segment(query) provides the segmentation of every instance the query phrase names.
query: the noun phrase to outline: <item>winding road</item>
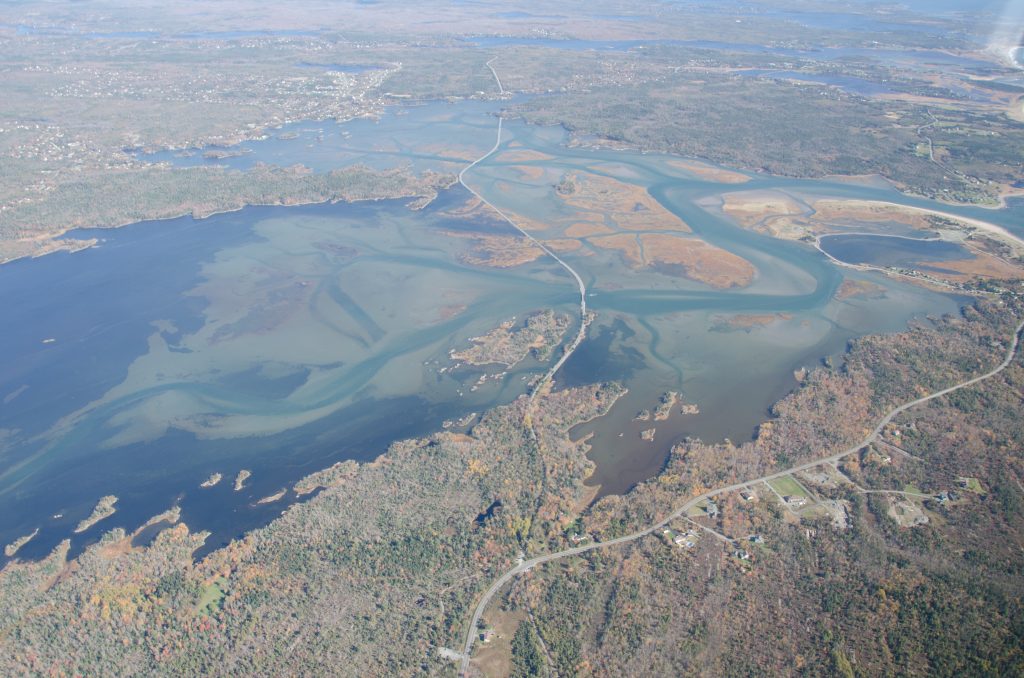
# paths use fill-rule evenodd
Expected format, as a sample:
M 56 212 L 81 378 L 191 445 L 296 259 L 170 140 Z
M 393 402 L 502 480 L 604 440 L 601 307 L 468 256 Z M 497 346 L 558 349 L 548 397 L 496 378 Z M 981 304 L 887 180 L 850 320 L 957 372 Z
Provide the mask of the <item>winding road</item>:
M 691 499 L 660 521 L 642 530 L 607 541 L 597 542 L 536 557 L 522 562 L 505 573 L 490 586 L 478 603 L 468 629 L 461 660 L 460 675 L 468 676 L 470 658 L 479 620 L 488 604 L 501 588 L 515 577 L 541 564 L 598 549 L 631 542 L 653 533 L 682 516 L 701 502 L 719 495 L 744 489 L 763 482 L 813 468 L 823 464 L 835 464 L 841 459 L 855 453 L 876 440 L 884 428 L 898 415 L 916 406 L 983 381 L 997 375 L 1010 365 L 1017 351 L 1024 320 L 1015 327 L 1010 346 L 1003 361 L 991 371 L 942 390 L 906 403 L 891 410 L 881 419 L 873 431 L 859 443 L 842 452 L 791 467 L 787 469 L 747 481 L 714 489 Z

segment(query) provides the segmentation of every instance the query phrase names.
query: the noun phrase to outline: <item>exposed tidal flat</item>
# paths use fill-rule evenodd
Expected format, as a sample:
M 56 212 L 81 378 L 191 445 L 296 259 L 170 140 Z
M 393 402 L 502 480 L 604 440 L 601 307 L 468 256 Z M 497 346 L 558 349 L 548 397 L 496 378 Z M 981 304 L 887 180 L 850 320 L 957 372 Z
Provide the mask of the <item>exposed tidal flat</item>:
M 548 364 L 529 358 L 495 379 L 480 380 L 487 366 L 451 368 L 451 354 L 509 319 L 548 309 L 574 318 L 575 287 L 557 264 L 538 254 L 500 263 L 495 253 L 518 238 L 512 229 L 474 206 L 467 191 L 453 187 L 422 211 L 411 211 L 401 201 L 247 209 L 199 221 L 187 218 L 73 236 L 101 238 L 96 249 L 0 267 L 0 292 L 11 330 L 0 337 L 7 360 L 0 369 L 0 541 L 8 543 L 41 527 L 18 556 L 38 558 L 66 536 L 104 494 L 118 496 L 117 513 L 82 537 L 93 541 L 104 528 L 137 526 L 175 504 L 192 529 L 212 531 L 208 549 L 279 515 L 286 501 L 263 502 L 300 478 L 344 460 L 373 459 L 395 440 L 422 434 L 518 397 Z M 699 200 L 728 191 L 785 188 L 824 196 L 930 205 L 881 188 L 750 175 L 744 184 L 689 172 L 674 157 L 567 147 L 562 130 L 507 124 L 500 152 L 473 169 L 472 186 L 566 259 L 585 279 L 597 318 L 584 342 L 556 377 L 558 387 L 615 380 L 629 389 L 607 415 L 580 426 L 575 435 L 589 435 L 596 469 L 590 481 L 605 493 L 621 492 L 659 471 L 672 444 L 691 435 L 708 441 L 748 439 L 773 402 L 796 386 L 793 372 L 843 351 L 851 337 L 902 329 L 911 318 L 954 311 L 960 299 L 875 274 L 840 270 L 809 245 L 752 232 L 698 205 Z M 493 142 L 493 120 L 476 104 L 470 109 L 439 104 L 373 124 L 374 138 L 360 138 L 362 153 L 392 163 L 407 154 L 424 169 L 447 169 Z M 653 424 L 632 419 L 668 392 L 677 392 L 700 413 L 673 411 L 656 423 L 653 442 L 639 436 Z M 275 141 L 299 160 L 309 139 L 301 135 Z M 847 280 L 866 282 L 872 294 L 837 294 Z M 234 478 L 245 469 L 249 479 L 199 488 L 212 475 Z M 1010 220 L 996 210 L 985 217 Z

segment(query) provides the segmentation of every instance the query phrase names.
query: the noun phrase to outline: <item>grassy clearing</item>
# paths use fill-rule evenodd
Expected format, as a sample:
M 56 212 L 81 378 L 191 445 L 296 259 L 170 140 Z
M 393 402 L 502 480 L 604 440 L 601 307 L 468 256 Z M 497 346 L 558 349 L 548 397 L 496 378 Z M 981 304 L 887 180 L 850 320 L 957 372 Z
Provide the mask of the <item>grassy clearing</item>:
M 688 517 L 698 517 L 702 516 L 706 514 L 707 502 L 703 501 L 687 510 L 686 515 Z
M 966 477 L 962 480 L 966 481 L 964 489 L 971 492 L 981 495 L 985 494 L 985 491 L 979 479 L 974 477 Z
M 792 477 L 788 475 L 768 481 L 772 488 L 782 496 L 797 496 L 809 498 L 807 494 L 803 489 Z
M 214 581 L 204 587 L 197 605 L 197 612 L 204 615 L 211 615 L 215 613 L 222 607 L 223 601 L 227 594 L 223 588 L 227 580 L 223 577 L 217 577 Z
M 818 504 L 812 504 L 798 510 L 799 515 L 802 519 L 817 518 L 823 518 L 831 516 L 831 514 L 825 506 Z
M 474 657 L 477 665 L 482 671 L 484 675 L 505 676 L 510 675 L 513 667 L 511 641 L 520 623 L 526 621 L 526 613 L 519 609 L 506 611 L 499 609 L 488 613 L 487 620 L 494 632 L 490 642 L 477 644 L 478 649 Z

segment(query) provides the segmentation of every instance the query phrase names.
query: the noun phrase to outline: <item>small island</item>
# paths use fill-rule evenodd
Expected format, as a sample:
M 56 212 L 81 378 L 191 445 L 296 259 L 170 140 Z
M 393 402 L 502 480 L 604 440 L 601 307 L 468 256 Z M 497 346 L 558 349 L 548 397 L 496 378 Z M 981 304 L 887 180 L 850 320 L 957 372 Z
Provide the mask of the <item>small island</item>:
M 209 488 L 217 485 L 222 479 L 222 474 L 218 473 L 212 473 L 204 482 L 200 484 L 200 487 L 205 488 Z
M 654 428 L 644 430 L 640 434 L 640 438 L 645 441 L 650 442 L 654 440 L 656 429 Z
M 108 495 L 101 498 L 97 503 L 91 514 L 86 518 L 79 522 L 74 532 L 79 533 L 83 532 L 102 520 L 114 514 L 116 510 L 114 506 L 119 499 L 113 495 Z
M 503 323 L 483 336 L 471 338 L 472 347 L 462 350 L 452 350 L 449 357 L 474 365 L 501 364 L 510 367 L 521 361 L 531 354 L 538 360 L 543 361 L 549 359 L 555 347 L 561 340 L 570 323 L 569 317 L 549 310 L 532 314 L 521 327 L 516 328 L 516 322 L 514 318 Z
M 235 479 L 234 484 L 234 491 L 238 491 L 242 490 L 246 481 L 251 475 L 251 471 L 245 469 L 241 469 L 238 473 Z
M 251 151 L 247 149 L 236 150 L 222 149 L 211 149 L 203 153 L 203 158 L 209 160 L 221 160 L 239 157 L 243 156 Z
M 658 405 L 654 412 L 653 418 L 657 421 L 663 421 L 669 418 L 672 409 L 679 400 L 679 394 L 674 391 L 669 391 L 662 395 Z
M 286 495 L 287 491 L 286 489 L 282 489 L 276 493 L 269 495 L 258 500 L 256 503 L 260 505 L 271 503 L 281 500 Z

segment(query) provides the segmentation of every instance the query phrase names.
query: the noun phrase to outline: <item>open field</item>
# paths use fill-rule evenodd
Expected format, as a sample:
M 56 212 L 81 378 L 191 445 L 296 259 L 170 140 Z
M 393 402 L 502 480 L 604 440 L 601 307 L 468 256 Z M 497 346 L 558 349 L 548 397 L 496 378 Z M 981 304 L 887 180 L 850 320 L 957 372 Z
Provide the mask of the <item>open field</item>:
M 594 246 L 619 252 L 628 266 L 635 269 L 650 267 L 670 275 L 676 275 L 706 284 L 717 289 L 747 286 L 752 281 L 756 271 L 749 262 L 725 250 L 710 245 L 698 239 L 667 234 L 651 233 L 632 234 L 628 233 L 588 238 L 587 242 Z
M 577 222 L 565 229 L 564 235 L 573 238 L 587 238 L 593 236 L 611 234 L 615 232 L 612 228 L 601 223 L 593 222 Z
M 836 293 L 836 298 L 842 300 L 859 297 L 874 298 L 885 294 L 885 288 L 869 281 L 857 280 L 847 278 L 842 283 Z
M 639 240 L 639 236 L 626 233 L 590 238 L 589 243 L 600 248 L 618 251 L 622 256 L 627 265 L 633 268 L 639 268 L 644 266 L 648 263 L 643 254 Z
M 793 478 L 789 476 L 785 476 L 768 481 L 768 483 L 783 497 L 789 496 L 809 498 L 807 494 Z
M 505 150 L 496 155 L 495 159 L 500 162 L 509 163 L 517 163 L 543 161 L 551 161 L 555 159 L 548 154 L 528 149 L 518 149 L 514 150 Z
M 536 166 L 524 165 L 518 165 L 513 167 L 526 181 L 535 181 L 542 178 L 544 176 L 545 172 L 544 168 Z
M 815 213 L 809 222 L 838 222 L 850 225 L 879 223 L 883 224 L 892 223 L 900 224 L 921 230 L 933 229 L 934 225 L 927 217 L 927 213 L 904 206 L 888 203 L 851 200 L 821 199 L 811 203 Z
M 534 261 L 545 255 L 542 249 L 521 236 L 503 235 L 474 234 L 461 231 L 446 231 L 445 235 L 470 241 L 471 248 L 460 255 L 461 260 L 470 265 L 497 268 L 510 268 Z
M 979 253 L 971 259 L 938 262 L 929 262 L 922 266 L 930 273 L 942 279 L 956 282 L 967 282 L 979 279 L 994 279 L 998 280 L 1013 279 L 1024 277 L 1024 264 L 1009 262 L 986 253 Z
M 820 214 L 822 206 L 834 218 L 858 218 L 869 219 L 873 216 L 876 221 L 901 220 L 906 224 L 921 228 L 937 228 L 948 226 L 980 230 L 989 236 L 1018 248 L 1024 249 L 1024 239 L 1011 233 L 1002 227 L 979 219 L 964 217 L 940 210 L 873 201 L 819 201 L 814 205 Z

